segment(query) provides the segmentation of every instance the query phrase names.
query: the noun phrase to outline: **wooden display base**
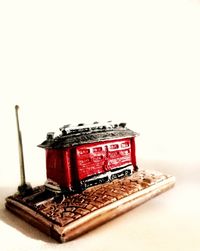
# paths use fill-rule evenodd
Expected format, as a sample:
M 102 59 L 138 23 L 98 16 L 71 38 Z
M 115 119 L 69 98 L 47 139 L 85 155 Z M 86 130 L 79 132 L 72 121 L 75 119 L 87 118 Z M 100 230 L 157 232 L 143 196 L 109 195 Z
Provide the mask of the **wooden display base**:
M 175 182 L 175 178 L 173 176 L 165 175 L 159 172 L 150 170 L 141 170 L 128 177 L 115 180 L 111 182 L 89 188 L 80 194 L 66 195 L 60 195 L 60 197 L 56 197 L 51 193 L 45 190 L 45 186 L 36 187 L 31 195 L 24 197 L 18 194 L 11 196 L 6 199 L 6 208 L 8 209 L 22 218 L 26 221 L 60 242 L 65 242 L 73 239 L 94 228 L 139 205 L 161 193 L 166 191 L 174 186 Z

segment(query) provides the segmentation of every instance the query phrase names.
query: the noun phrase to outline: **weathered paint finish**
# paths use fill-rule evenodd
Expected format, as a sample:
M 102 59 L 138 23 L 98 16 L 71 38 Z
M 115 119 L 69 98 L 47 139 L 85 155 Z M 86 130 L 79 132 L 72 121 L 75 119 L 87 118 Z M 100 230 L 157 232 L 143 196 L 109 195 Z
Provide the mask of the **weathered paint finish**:
M 133 138 L 135 137 L 131 138 L 131 152 L 132 164 L 135 168 L 137 166 L 136 157 L 136 149 L 135 142 L 135 138 Z
M 57 183 L 62 187 L 65 187 L 71 189 L 72 185 L 71 170 L 70 151 L 70 149 L 64 149 L 60 150 L 56 149 L 46 149 L 46 165 L 47 179 L 49 179 Z
M 47 178 L 50 179 L 60 185 L 60 187 L 70 190 L 76 189 L 81 180 L 85 180 L 88 178 L 102 174 L 104 174 L 109 171 L 114 170 L 127 165 L 131 165 L 136 166 L 135 147 L 135 142 L 134 138 L 119 139 L 96 143 L 80 145 L 80 146 L 61 149 L 46 149 L 46 160 Z

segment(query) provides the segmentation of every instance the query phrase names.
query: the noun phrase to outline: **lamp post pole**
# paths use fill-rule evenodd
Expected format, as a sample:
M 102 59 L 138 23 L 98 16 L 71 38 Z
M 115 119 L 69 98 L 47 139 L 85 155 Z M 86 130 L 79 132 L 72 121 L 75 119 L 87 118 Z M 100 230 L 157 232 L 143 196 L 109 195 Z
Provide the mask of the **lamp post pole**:
M 24 164 L 23 150 L 22 137 L 19 122 L 19 118 L 18 113 L 19 107 L 17 104 L 15 107 L 16 120 L 17 126 L 18 141 L 19 157 L 20 171 L 21 183 L 19 187 L 18 185 L 18 189 L 19 193 L 24 194 L 26 194 L 33 190 L 32 189 L 30 184 L 26 183 L 25 171 Z

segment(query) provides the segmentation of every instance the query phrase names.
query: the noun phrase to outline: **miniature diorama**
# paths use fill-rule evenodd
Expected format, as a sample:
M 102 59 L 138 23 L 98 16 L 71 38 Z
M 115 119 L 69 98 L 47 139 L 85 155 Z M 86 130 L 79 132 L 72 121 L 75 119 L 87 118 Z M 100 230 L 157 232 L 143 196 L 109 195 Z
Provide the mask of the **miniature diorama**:
M 90 126 L 82 123 L 76 126 L 66 125 L 60 128 L 60 133 L 57 137 L 53 132 L 48 133 L 45 141 L 38 146 L 46 150 L 46 173 L 47 179 L 45 184 L 36 187 L 32 187 L 26 182 L 23 155 L 22 138 L 19 123 L 18 114 L 19 106 L 15 107 L 16 114 L 19 149 L 19 153 L 21 177 L 21 183 L 16 194 L 9 196 L 6 200 L 6 208 L 8 209 L 26 221 L 60 242 L 65 242 L 71 240 L 129 210 L 139 205 L 174 186 L 175 182 L 175 178 L 169 175 L 165 175 L 157 171 L 151 170 L 141 170 L 137 167 L 135 148 L 135 138 L 138 134 L 126 127 L 126 123 L 113 123 L 110 121 L 103 123 L 94 122 Z

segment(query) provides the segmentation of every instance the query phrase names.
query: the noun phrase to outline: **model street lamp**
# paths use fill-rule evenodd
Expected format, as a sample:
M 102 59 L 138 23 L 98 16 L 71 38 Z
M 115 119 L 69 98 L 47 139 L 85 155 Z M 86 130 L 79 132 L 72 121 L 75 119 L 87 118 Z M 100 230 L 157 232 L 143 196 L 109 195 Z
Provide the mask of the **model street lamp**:
M 28 183 L 26 183 L 25 171 L 24 164 L 23 150 L 22 137 L 19 124 L 19 118 L 18 114 L 19 106 L 17 105 L 15 106 L 16 120 L 17 124 L 18 142 L 19 153 L 20 171 L 21 183 L 18 187 L 18 190 L 20 194 L 27 194 L 31 192 L 32 190 L 32 188 L 30 184 Z

